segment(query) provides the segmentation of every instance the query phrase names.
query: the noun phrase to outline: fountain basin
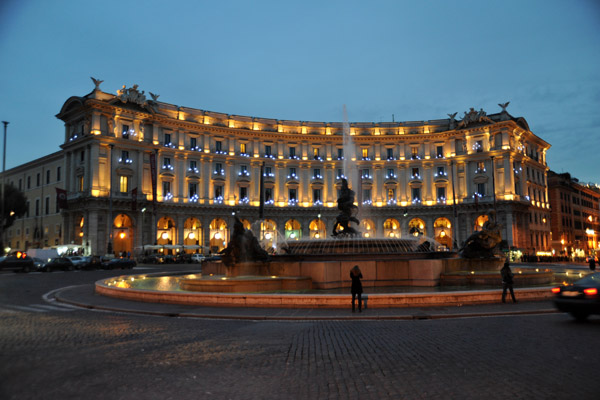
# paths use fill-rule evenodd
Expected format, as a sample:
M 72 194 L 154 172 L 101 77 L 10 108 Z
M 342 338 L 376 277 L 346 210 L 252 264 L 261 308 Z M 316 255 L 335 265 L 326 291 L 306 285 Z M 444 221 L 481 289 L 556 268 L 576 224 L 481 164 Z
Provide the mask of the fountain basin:
M 310 278 L 306 277 L 290 277 L 268 276 L 237 276 L 232 278 L 225 276 L 213 276 L 198 278 L 185 278 L 181 279 L 179 285 L 182 290 L 204 292 L 232 293 L 239 292 L 259 292 L 282 291 L 295 291 L 312 289 L 312 282 Z

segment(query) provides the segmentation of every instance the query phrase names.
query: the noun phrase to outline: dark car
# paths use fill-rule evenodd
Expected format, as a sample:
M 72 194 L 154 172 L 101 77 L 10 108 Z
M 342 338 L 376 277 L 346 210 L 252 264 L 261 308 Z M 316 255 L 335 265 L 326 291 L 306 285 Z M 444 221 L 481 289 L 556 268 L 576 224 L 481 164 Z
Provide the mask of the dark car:
M 114 258 L 104 263 L 103 264 L 103 268 L 106 269 L 131 269 L 136 265 L 136 261 L 132 259 L 124 258 Z
M 0 270 L 5 269 L 22 272 L 29 272 L 35 269 L 34 265 L 34 261 L 32 258 L 21 252 L 19 252 L 12 255 L 0 257 Z
M 585 320 L 591 314 L 600 314 L 600 272 L 590 274 L 583 278 L 575 282 L 571 285 L 555 287 L 551 290 L 555 295 L 554 302 L 555 306 L 561 311 L 569 313 L 578 320 Z
M 102 268 L 102 261 L 100 257 L 98 256 L 85 256 L 87 257 L 83 257 L 83 261 L 80 265 L 80 269 L 90 270 Z
M 75 267 L 74 263 L 69 259 L 65 257 L 58 257 L 54 258 L 44 266 L 44 272 L 51 272 L 57 270 L 63 270 L 74 271 Z
M 165 263 L 164 256 L 157 254 L 149 254 L 151 255 L 144 256 L 142 260 L 143 264 L 161 264 Z

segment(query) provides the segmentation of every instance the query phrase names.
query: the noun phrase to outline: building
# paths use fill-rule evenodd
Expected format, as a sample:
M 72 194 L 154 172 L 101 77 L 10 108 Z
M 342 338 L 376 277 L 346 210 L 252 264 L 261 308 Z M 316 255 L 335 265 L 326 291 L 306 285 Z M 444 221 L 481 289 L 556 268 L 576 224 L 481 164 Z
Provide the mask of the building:
M 572 258 L 583 258 L 595 251 L 600 252 L 599 238 L 600 234 L 600 187 L 592 185 L 580 183 L 568 173 L 558 174 L 549 170 L 548 177 L 548 187 L 551 209 L 552 253 L 557 256 L 562 256 Z
M 64 173 L 57 182 L 68 194 L 68 206 L 59 212 L 62 223 L 60 242 L 84 246 L 86 253 L 124 252 L 162 248 L 168 251 L 218 251 L 226 244 L 234 213 L 248 226 L 259 219 L 261 177 L 264 182 L 264 220 L 253 227 L 275 247 L 285 240 L 320 239 L 330 236 L 338 213 L 336 199 L 341 180 L 346 173 L 357 196 L 363 237 L 399 237 L 423 235 L 437 239 L 442 245 L 453 249 L 487 221 L 489 211 L 494 210 L 509 245 L 529 252 L 550 251 L 549 207 L 546 180 L 546 153 L 550 145 L 532 133 L 525 119 L 512 117 L 502 103 L 502 112 L 488 115 L 483 111 L 470 110 L 458 121 L 453 113 L 448 119 L 408 122 L 368 123 L 336 123 L 270 119 L 232 115 L 178 106 L 158 101 L 158 96 L 150 92 L 151 100 L 135 86 L 118 90 L 116 95 L 100 91 L 100 81 L 94 80 L 95 90 L 84 96 L 73 96 L 66 101 L 57 115 L 65 124 L 64 140 L 58 153 L 53 154 Z M 12 182 L 34 176 L 46 162 L 42 159 L 7 171 L 6 178 Z M 10 244 L 18 248 L 14 228 L 9 236 Z M 22 225 L 34 224 L 30 215 Z

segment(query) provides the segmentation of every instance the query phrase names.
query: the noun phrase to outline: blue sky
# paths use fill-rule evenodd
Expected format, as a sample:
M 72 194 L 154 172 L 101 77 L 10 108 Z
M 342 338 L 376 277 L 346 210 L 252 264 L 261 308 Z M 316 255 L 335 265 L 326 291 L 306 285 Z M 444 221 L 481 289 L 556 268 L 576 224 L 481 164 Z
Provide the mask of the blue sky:
M 499 104 L 510 100 L 509 113 L 526 118 L 533 132 L 552 145 L 547 157 L 551 170 L 570 173 L 582 181 L 600 182 L 600 2 L 595 0 L 413 1 L 177 1 L 137 1 L 5 0 L 0 3 L 0 119 L 9 121 L 6 167 L 12 167 L 58 150 L 64 136 L 63 123 L 54 117 L 69 96 L 87 94 L 94 88 L 90 76 L 104 80 L 101 89 L 114 93 L 123 85 L 140 84 L 140 89 L 162 95 L 159 100 L 183 106 L 233 114 L 270 118 L 319 121 L 342 121 L 342 105 L 347 105 L 349 121 L 403 121 L 439 119 L 457 111 L 459 117 L 471 107 L 493 113 L 500 111 Z

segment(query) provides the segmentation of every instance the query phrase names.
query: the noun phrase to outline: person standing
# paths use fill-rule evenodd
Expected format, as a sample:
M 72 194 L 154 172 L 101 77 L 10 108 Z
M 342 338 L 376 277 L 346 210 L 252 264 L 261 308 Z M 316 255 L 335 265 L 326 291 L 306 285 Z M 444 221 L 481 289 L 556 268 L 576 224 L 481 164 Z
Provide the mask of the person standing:
M 350 277 L 352 281 L 351 289 L 352 299 L 352 312 L 355 312 L 355 300 L 358 295 L 358 308 L 359 312 L 362 312 L 362 285 L 361 280 L 363 277 L 360 268 L 356 264 L 350 272 Z
M 507 289 L 510 290 L 511 298 L 512 296 L 513 303 L 517 303 L 514 293 L 513 286 L 513 274 L 510 268 L 508 260 L 505 262 L 501 270 L 502 282 L 503 285 L 502 302 L 505 303 L 505 298 L 507 293 Z

